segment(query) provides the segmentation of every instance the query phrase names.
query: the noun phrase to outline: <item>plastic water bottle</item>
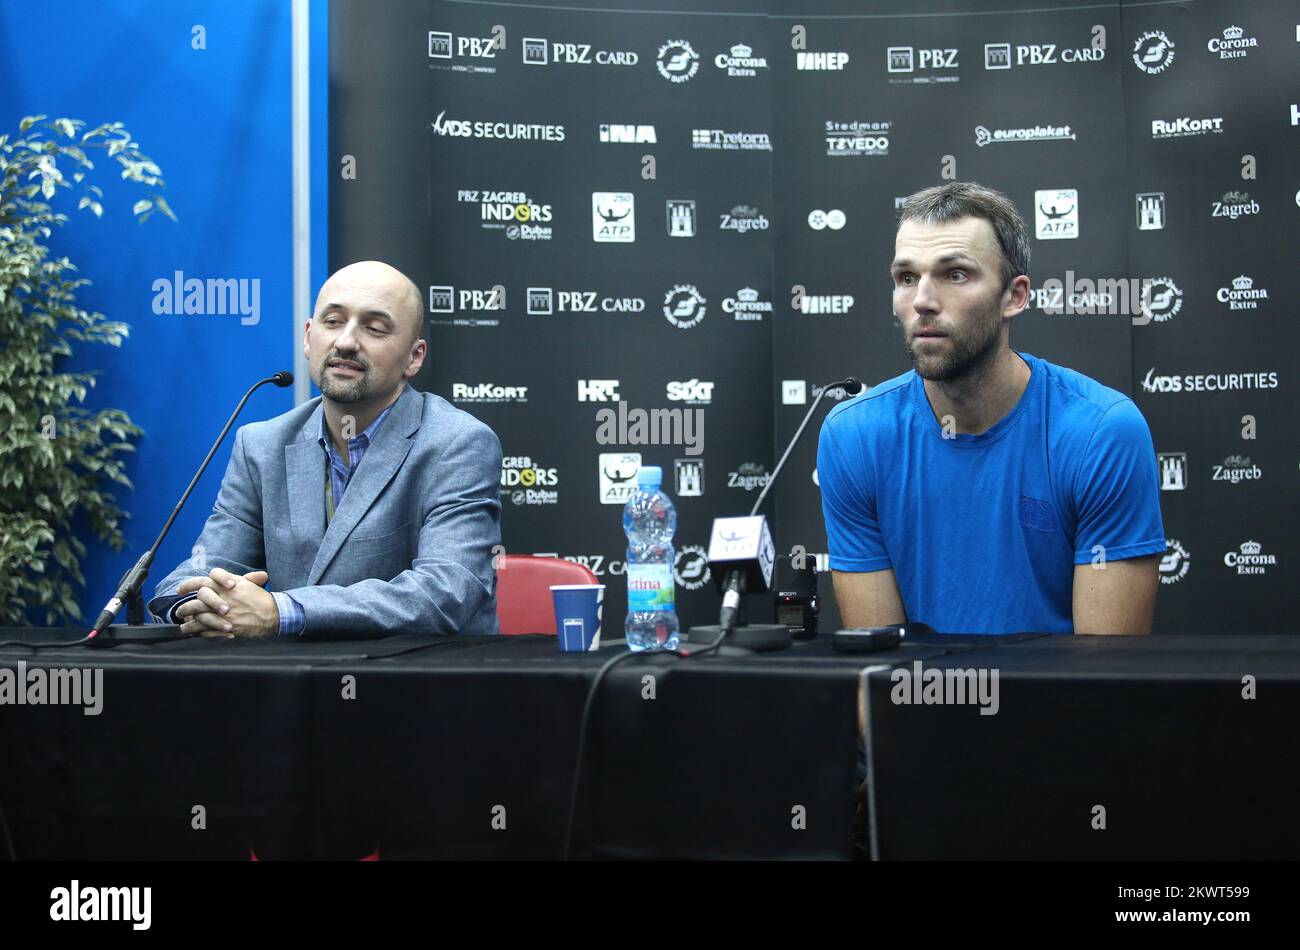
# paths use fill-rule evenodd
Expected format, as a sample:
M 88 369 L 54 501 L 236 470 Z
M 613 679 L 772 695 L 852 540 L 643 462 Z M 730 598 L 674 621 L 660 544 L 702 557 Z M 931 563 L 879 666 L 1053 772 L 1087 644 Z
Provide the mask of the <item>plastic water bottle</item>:
M 623 527 L 628 540 L 626 571 L 628 582 L 628 612 L 625 627 L 626 642 L 631 650 L 675 649 L 679 642 L 679 628 L 675 610 L 674 553 L 672 539 L 676 526 L 676 511 L 669 497 L 661 490 L 662 470 L 656 466 L 640 467 L 637 474 L 637 490 L 627 502 L 623 514 Z

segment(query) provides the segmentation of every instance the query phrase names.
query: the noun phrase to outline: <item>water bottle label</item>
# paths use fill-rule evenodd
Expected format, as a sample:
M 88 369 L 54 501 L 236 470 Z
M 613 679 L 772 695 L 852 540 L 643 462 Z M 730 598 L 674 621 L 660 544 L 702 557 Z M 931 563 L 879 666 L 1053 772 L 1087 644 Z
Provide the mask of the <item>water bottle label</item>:
M 628 581 L 628 611 L 657 611 L 674 609 L 675 597 L 674 579 L 670 565 L 665 564 L 628 564 L 626 570 Z

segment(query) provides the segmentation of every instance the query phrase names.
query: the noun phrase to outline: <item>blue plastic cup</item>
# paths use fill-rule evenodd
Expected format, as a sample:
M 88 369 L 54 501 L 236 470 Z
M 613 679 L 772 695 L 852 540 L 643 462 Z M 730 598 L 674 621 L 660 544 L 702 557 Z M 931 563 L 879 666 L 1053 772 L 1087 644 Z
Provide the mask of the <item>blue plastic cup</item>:
M 599 650 L 605 584 L 590 585 L 551 585 L 556 624 L 558 647 L 562 652 L 585 652 Z

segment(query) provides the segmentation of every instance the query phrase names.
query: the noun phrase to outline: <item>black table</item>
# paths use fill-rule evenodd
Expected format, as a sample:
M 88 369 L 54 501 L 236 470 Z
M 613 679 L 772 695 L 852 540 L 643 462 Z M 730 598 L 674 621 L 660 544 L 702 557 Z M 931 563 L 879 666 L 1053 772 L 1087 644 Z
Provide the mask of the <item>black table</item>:
M 878 856 L 1211 856 L 1236 827 L 1250 832 L 1238 855 L 1300 853 L 1293 828 L 1263 841 L 1256 829 L 1289 820 L 1297 790 L 1291 735 L 1300 711 L 1300 640 L 1283 637 L 1050 638 L 925 637 L 886 653 L 850 656 L 832 653 L 827 636 L 776 654 L 695 658 L 643 654 L 614 668 L 601 686 L 589 736 L 574 854 L 601 857 L 853 858 L 858 692 L 866 682 L 875 844 Z M 555 858 L 562 850 L 580 713 L 593 677 L 608 655 L 558 654 L 551 637 L 435 638 L 406 636 L 356 642 L 190 640 L 156 645 L 0 651 L 0 667 L 102 667 L 104 711 L 87 717 L 79 706 L 0 706 L 0 800 L 20 858 L 206 858 L 359 857 L 379 849 L 382 858 Z M 973 706 L 898 706 L 889 701 L 890 670 L 920 660 L 928 668 L 999 667 L 1001 699 L 997 716 L 980 717 Z M 1214 833 L 1189 834 L 1186 809 L 1203 806 L 1207 793 L 1226 807 Z M 1261 697 L 1232 708 L 1215 697 L 1247 672 L 1257 676 Z M 1083 834 L 1069 824 L 1092 802 L 1108 806 L 1108 830 Z M 68 639 L 76 631 L 0 630 L 0 639 Z M 1151 807 L 1134 812 L 1135 782 Z M 1273 753 L 1242 772 L 1243 756 Z

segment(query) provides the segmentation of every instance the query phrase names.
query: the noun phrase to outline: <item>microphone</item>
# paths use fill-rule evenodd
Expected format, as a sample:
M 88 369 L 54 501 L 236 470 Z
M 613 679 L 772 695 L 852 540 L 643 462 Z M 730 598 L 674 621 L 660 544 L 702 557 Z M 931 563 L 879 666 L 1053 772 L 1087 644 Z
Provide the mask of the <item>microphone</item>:
M 254 384 L 244 395 L 229 418 L 152 545 L 123 576 L 114 595 L 109 600 L 82 642 L 89 643 L 96 640 L 113 621 L 124 603 L 131 602 L 137 597 L 158 550 L 191 493 L 242 409 L 255 390 L 268 383 L 272 383 L 282 388 L 292 385 L 293 374 L 282 370 Z M 178 636 L 179 624 L 141 624 L 113 627 L 110 635 L 113 640 L 158 640 L 173 639 Z
M 718 518 L 714 520 L 708 555 L 710 568 L 723 599 L 718 626 L 692 628 L 689 639 L 694 643 L 712 634 L 720 643 L 727 637 L 735 645 L 761 651 L 780 649 L 790 645 L 792 637 L 789 627 L 779 624 L 738 625 L 741 619 L 741 595 L 748 593 L 760 593 L 770 590 L 775 559 L 775 550 L 766 520 L 759 510 L 813 416 L 828 393 L 838 389 L 851 396 L 863 391 L 863 384 L 852 376 L 822 388 L 789 443 L 747 517 Z

